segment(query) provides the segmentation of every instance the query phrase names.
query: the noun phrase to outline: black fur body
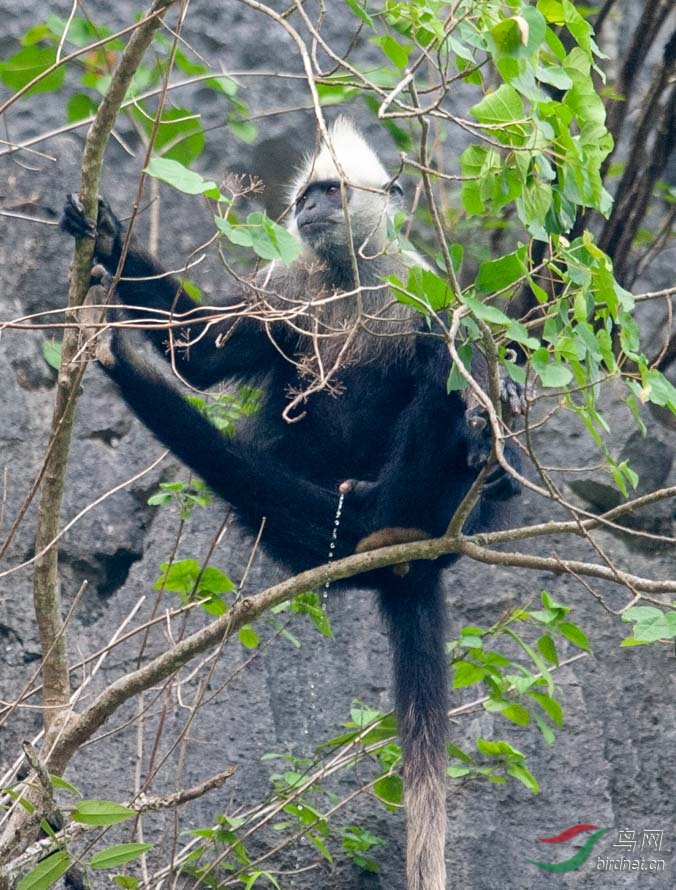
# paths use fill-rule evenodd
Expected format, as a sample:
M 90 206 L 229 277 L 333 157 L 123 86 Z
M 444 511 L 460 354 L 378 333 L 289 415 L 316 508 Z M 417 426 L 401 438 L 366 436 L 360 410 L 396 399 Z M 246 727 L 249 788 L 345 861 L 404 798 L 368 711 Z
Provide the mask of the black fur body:
M 361 325 L 329 385 L 312 392 L 307 373 L 312 324 L 266 320 L 260 309 L 260 291 L 307 300 L 356 288 L 352 265 L 329 223 L 342 210 L 322 179 L 298 201 L 295 229 L 311 250 L 289 269 L 276 264 L 258 273 L 253 291 L 239 290 L 224 305 L 222 318 L 204 323 L 206 315 L 140 244 L 132 237 L 116 293 L 130 318 L 156 321 L 146 336 L 186 383 L 203 390 L 229 380 L 243 381 L 263 391 L 261 410 L 240 423 L 233 439 L 220 433 L 167 378 L 139 356 L 127 335 L 116 331 L 111 344 L 112 360 L 102 363 L 133 411 L 155 435 L 235 509 L 241 521 L 256 535 L 265 517 L 262 546 L 294 572 L 326 563 L 341 485 L 350 479 L 334 556 L 352 555 L 366 539 L 388 543 L 387 531 L 414 529 L 429 537 L 441 536 L 478 472 L 477 434 L 467 423 L 467 406 L 459 394 L 446 392 L 451 360 L 444 340 L 428 328 L 424 316 L 409 312 Z M 446 612 L 440 574 L 454 557 L 444 557 L 434 562 L 414 562 L 403 573 L 386 568 L 361 576 L 358 583 L 375 588 L 390 635 L 394 664 L 395 705 L 404 753 L 410 890 L 445 889 L 444 843 L 447 724 Z M 76 198 L 66 204 L 63 227 L 73 235 L 96 237 L 96 258 L 112 275 L 120 262 L 125 229 L 103 201 L 96 226 L 83 217 Z M 356 232 L 360 288 L 370 289 L 380 303 L 389 298 L 381 279 L 384 274 L 404 275 L 401 259 L 388 256 L 379 242 L 370 253 L 358 250 L 363 234 Z M 326 363 L 332 362 L 346 336 L 333 314 L 322 330 L 337 329 L 336 338 L 327 340 Z M 493 499 L 485 497 L 469 521 L 472 528 L 489 524 Z M 291 394 L 307 391 L 291 423 L 284 416 Z M 515 493 L 509 479 L 500 481 L 491 494 L 498 499 Z M 182 321 L 172 329 L 173 349 L 166 325 L 168 311 Z M 359 217 L 349 196 L 350 217 L 360 223 Z

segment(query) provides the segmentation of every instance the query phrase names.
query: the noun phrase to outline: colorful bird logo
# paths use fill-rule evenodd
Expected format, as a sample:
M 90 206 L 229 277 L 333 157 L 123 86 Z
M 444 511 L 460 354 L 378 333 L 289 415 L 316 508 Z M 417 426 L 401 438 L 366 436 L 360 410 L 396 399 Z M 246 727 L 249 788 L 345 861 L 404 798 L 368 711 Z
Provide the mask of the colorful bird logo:
M 589 836 L 583 846 L 572 856 L 560 863 L 548 863 L 525 858 L 529 862 L 543 869 L 554 872 L 567 872 L 579 868 L 588 858 L 597 842 L 610 828 L 599 828 L 594 824 L 581 823 L 569 827 L 556 836 L 536 839 L 542 842 L 549 843 L 561 843 L 569 840 L 586 831 L 594 830 L 593 834 Z

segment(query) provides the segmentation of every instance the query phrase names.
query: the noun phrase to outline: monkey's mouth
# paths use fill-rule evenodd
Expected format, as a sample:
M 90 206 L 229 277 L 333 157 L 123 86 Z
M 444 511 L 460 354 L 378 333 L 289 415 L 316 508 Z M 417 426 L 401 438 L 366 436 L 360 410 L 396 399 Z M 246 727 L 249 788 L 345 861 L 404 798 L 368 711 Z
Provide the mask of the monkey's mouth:
M 299 230 L 308 228 L 320 231 L 329 229 L 338 225 L 338 221 L 324 218 L 304 218 L 297 222 Z

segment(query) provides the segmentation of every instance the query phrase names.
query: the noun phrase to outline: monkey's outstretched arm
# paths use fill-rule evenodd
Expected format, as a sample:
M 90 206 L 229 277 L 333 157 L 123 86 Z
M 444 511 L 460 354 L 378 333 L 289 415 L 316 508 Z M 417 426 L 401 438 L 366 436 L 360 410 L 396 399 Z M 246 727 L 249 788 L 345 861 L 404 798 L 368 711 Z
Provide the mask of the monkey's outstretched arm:
M 213 320 L 214 312 L 200 308 L 186 292 L 176 278 L 167 274 L 159 262 L 133 235 L 129 243 L 117 291 L 120 300 L 126 304 L 130 317 L 148 323 L 143 332 L 160 352 L 190 384 L 205 388 L 230 376 L 266 367 L 274 349 L 261 322 L 241 314 L 244 307 L 244 293 L 234 295 L 224 309 L 224 318 Z M 123 225 L 103 199 L 99 199 L 98 217 L 96 222 L 86 217 L 77 195 L 68 195 L 61 221 L 61 229 L 75 237 L 89 237 L 95 239 L 95 258 L 111 274 L 116 273 L 121 257 L 126 233 Z M 172 328 L 171 335 L 167 327 L 171 315 L 182 323 Z

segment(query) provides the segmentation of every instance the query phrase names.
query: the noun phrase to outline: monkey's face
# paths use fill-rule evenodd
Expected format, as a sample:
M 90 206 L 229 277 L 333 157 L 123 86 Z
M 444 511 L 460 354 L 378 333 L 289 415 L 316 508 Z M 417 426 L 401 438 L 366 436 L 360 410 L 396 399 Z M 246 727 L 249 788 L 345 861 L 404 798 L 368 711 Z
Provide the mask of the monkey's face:
M 401 189 L 396 183 L 387 189 L 361 188 L 346 185 L 342 188 L 339 180 L 331 179 L 312 182 L 305 188 L 296 200 L 293 219 L 289 227 L 321 259 L 334 263 L 338 260 L 348 263 L 351 245 L 358 258 L 363 259 L 374 256 L 383 251 L 387 243 L 387 223 L 401 194 Z

